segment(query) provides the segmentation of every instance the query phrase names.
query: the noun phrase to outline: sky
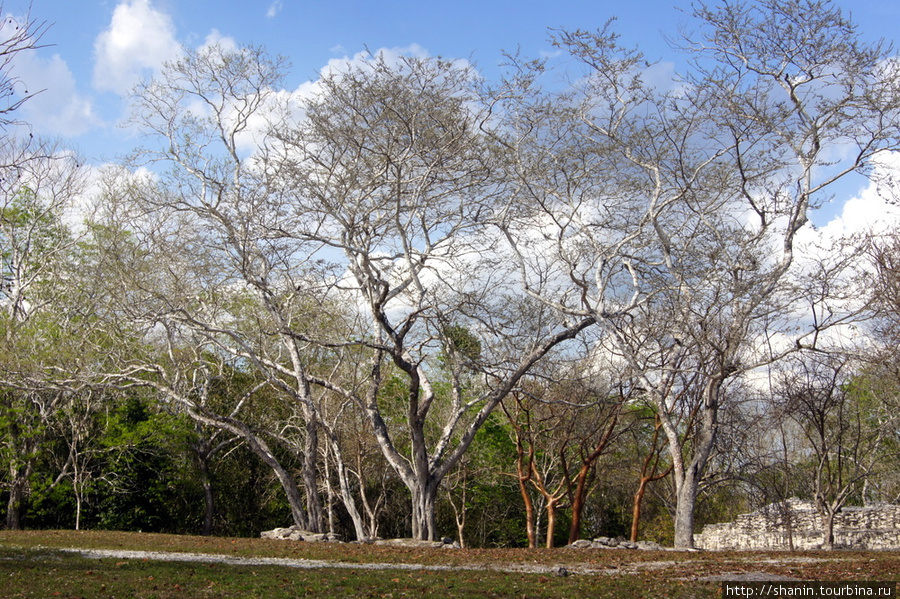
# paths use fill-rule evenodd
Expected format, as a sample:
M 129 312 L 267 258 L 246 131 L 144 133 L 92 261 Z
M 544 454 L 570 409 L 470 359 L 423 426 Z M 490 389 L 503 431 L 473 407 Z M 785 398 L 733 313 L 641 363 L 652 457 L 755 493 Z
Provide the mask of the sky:
M 488 77 L 496 73 L 504 51 L 519 51 L 528 58 L 554 54 L 547 28 L 596 29 L 614 17 L 624 43 L 638 45 L 650 59 L 673 60 L 673 55 L 664 38 L 676 36 L 680 25 L 688 24 L 689 0 L 591 0 L 459 0 L 452 2 L 384 0 L 380 1 L 246 0 L 1 0 L 3 15 L 21 20 L 29 11 L 32 22 L 47 24 L 42 40 L 46 47 L 16 57 L 15 73 L 31 91 L 44 90 L 22 107 L 20 116 L 31 124 L 35 135 L 56 137 L 79 152 L 88 163 L 96 165 L 115 160 L 141 143 L 134 132 L 120 126 L 127 111 L 127 92 L 140 78 L 152 75 L 165 61 L 176 57 L 181 47 L 195 48 L 214 40 L 243 45 L 264 45 L 269 53 L 286 56 L 292 65 L 284 86 L 293 90 L 314 77 L 330 61 L 349 57 L 366 49 L 409 49 L 435 56 L 469 59 Z M 893 38 L 900 23 L 900 3 L 895 0 L 839 0 L 836 4 L 850 11 L 866 39 Z

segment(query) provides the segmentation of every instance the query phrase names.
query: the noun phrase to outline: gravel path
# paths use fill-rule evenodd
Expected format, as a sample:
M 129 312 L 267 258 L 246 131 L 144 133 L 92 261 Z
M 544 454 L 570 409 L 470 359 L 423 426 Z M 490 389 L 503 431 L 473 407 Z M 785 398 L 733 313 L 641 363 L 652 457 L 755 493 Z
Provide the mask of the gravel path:
M 362 563 L 301 559 L 258 557 L 240 557 L 218 554 L 116 550 L 80 549 L 63 549 L 59 551 L 76 554 L 89 559 L 124 559 L 225 564 L 239 566 L 280 566 L 304 569 L 320 569 L 324 568 L 366 570 L 453 571 L 479 571 L 488 570 L 512 573 L 520 572 L 525 573 L 559 575 L 567 575 L 569 570 L 561 566 L 532 565 L 528 564 L 498 564 L 442 565 L 405 563 Z M 571 568 L 572 573 L 589 574 L 615 573 L 615 570 L 580 568 Z
M 220 554 L 88 549 L 61 549 L 60 551 L 79 555 L 89 559 L 148 560 L 176 562 L 212 563 L 239 566 L 278 566 L 305 569 L 399 570 L 410 571 L 491 571 L 507 573 L 521 573 L 566 576 L 570 574 L 591 575 L 613 575 L 634 574 L 641 570 L 662 570 L 685 565 L 685 560 L 676 560 L 636 562 L 611 568 L 596 568 L 572 565 L 503 564 L 480 563 L 476 564 L 448 565 L 405 563 L 369 563 L 266 557 L 242 557 Z M 798 579 L 763 571 L 743 570 L 698 577 L 699 580 L 764 580 L 769 581 Z M 822 558 L 785 556 L 784 558 L 764 560 L 756 564 L 786 565 L 793 563 L 808 563 L 822 561 Z

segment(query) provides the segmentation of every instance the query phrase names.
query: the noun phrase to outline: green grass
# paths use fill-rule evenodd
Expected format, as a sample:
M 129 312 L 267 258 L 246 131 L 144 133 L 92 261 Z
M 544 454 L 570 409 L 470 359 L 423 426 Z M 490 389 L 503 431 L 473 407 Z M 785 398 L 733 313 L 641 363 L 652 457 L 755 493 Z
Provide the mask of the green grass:
M 412 597 L 416 598 L 501 597 L 715 597 L 717 586 L 714 582 L 687 586 L 683 583 L 588 576 L 553 577 L 531 574 L 511 574 L 491 572 L 439 572 L 341 569 L 301 570 L 285 567 L 250 567 L 215 564 L 190 564 L 136 560 L 94 560 L 33 550 L 14 556 L 9 550 L 0 550 L 0 578 L 3 582 L 4 597 L 129 598 L 155 599 L 207 597 L 263 598 L 328 597 Z
M 249 598 L 348 597 L 399 598 L 515 597 L 682 598 L 719 597 L 720 582 L 700 580 L 713 575 L 764 571 L 809 580 L 900 580 L 900 554 L 850 552 L 785 554 L 639 552 L 586 550 L 418 550 L 358 545 L 319 545 L 257 539 L 235 539 L 105 532 L 41 531 L 12 532 L 3 530 L 0 534 L 0 597 L 73 598 Z M 339 561 L 350 566 L 307 570 L 283 566 L 254 566 L 110 558 L 90 559 L 58 550 L 71 547 L 205 553 L 250 557 L 277 557 Z M 576 574 L 562 578 L 549 573 L 500 572 L 489 569 L 535 566 L 600 569 L 606 573 Z M 465 570 L 436 571 L 395 569 L 371 570 L 360 566 L 367 563 L 410 564 L 464 566 Z

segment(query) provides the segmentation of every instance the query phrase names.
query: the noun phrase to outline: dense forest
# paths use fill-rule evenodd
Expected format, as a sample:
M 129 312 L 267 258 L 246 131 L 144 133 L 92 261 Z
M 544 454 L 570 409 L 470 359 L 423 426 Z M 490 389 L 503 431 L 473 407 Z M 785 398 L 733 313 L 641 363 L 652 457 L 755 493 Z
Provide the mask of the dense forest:
M 816 501 L 826 527 L 842 506 L 896 501 L 900 495 L 900 361 L 900 236 L 887 226 L 844 237 L 824 236 L 809 223 L 816 211 L 864 177 L 896 202 L 891 160 L 900 145 L 900 67 L 890 44 L 866 42 L 851 21 L 829 2 L 806 0 L 695 4 L 693 28 L 672 46 L 687 57 L 684 73 L 659 69 L 616 35 L 614 21 L 595 31 L 550 30 L 558 57 L 507 56 L 502 76 L 488 81 L 467 61 L 377 51 L 327 69 L 302 93 L 283 90 L 288 61 L 259 47 L 204 46 L 185 55 L 133 89 L 130 126 L 143 133 L 142 145 L 123 163 L 93 169 L 60 144 L 28 135 L 7 58 L 4 68 L 0 173 L 0 491 L 7 528 L 97 528 L 240 536 L 287 524 L 355 539 L 396 536 L 457 539 L 466 546 L 552 546 L 600 535 L 652 540 L 688 549 L 701 525 L 794 496 Z M 13 57 L 53 31 L 26 24 L 3 30 L 2 57 Z

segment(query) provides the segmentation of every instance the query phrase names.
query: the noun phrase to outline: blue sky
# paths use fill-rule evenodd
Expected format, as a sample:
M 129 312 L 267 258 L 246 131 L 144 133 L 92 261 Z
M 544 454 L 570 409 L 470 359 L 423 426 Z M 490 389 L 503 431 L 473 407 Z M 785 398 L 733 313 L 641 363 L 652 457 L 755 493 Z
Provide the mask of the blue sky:
M 46 90 L 24 105 L 20 115 L 31 124 L 34 134 L 57 138 L 80 153 L 86 162 L 95 166 L 115 160 L 141 144 L 135 134 L 119 126 L 127 112 L 126 91 L 143 76 L 151 75 L 165 60 L 175 57 L 182 47 L 196 48 L 216 38 L 235 45 L 263 44 L 270 53 L 288 56 L 292 66 L 284 86 L 291 91 L 312 78 L 330 61 L 350 57 L 363 50 L 416 48 L 419 53 L 472 60 L 488 78 L 496 73 L 503 52 L 519 49 L 525 57 L 538 57 L 554 51 L 548 40 L 548 27 L 595 29 L 614 16 L 624 43 L 639 46 L 650 59 L 675 60 L 664 36 L 676 36 L 680 25 L 689 24 L 690 0 L 585 1 L 581 0 L 459 0 L 455 2 L 355 0 L 351 1 L 265 0 L 0 0 L 4 16 L 22 17 L 30 9 L 31 19 L 49 26 L 42 40 L 48 47 L 16 57 L 16 74 L 32 89 Z M 900 3 L 896 0 L 838 0 L 836 4 L 851 12 L 866 39 L 892 39 L 900 22 Z M 841 213 L 843 197 L 817 219 L 821 225 Z M 841 192 L 847 198 L 864 193 L 865 181 L 861 179 Z M 884 211 L 879 202 L 871 214 Z
M 96 163 L 110 160 L 132 148 L 136 141 L 117 125 L 126 110 L 121 96 L 141 76 L 151 74 L 163 61 L 174 56 L 179 46 L 198 47 L 214 36 L 229 39 L 238 45 L 259 44 L 290 59 L 292 67 L 285 86 L 292 89 L 309 79 L 330 60 L 350 56 L 366 48 L 405 48 L 416 45 L 428 54 L 473 60 L 484 73 L 491 75 L 505 50 L 520 48 L 525 56 L 539 56 L 553 50 L 548 41 L 548 27 L 597 28 L 614 16 L 624 41 L 640 45 L 650 58 L 671 59 L 663 35 L 677 35 L 678 23 L 686 23 L 690 2 L 666 0 L 619 1 L 549 0 L 541 1 L 459 0 L 455 2 L 407 1 L 356 1 L 246 0 L 241 2 L 210 0 L 5 0 L 2 7 L 7 15 L 24 15 L 31 4 L 31 19 L 50 24 L 43 41 L 51 45 L 17 61 L 17 73 L 33 89 L 47 90 L 26 105 L 22 113 L 38 134 L 59 137 Z M 889 0 L 853 2 L 842 0 L 837 4 L 849 7 L 868 37 L 891 37 L 900 21 L 900 2 Z

